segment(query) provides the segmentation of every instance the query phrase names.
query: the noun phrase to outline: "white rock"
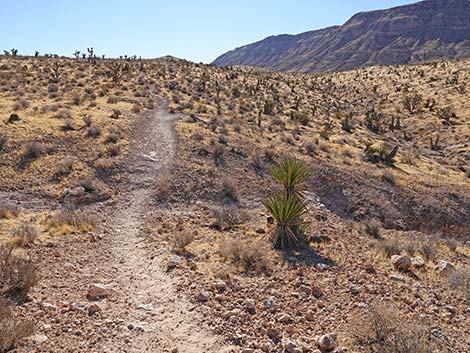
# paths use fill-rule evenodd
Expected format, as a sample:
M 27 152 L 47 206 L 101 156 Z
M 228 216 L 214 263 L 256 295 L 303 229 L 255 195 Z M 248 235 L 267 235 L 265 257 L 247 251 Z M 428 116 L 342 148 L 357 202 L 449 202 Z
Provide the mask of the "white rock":
M 167 267 L 168 269 L 177 268 L 175 267 L 181 266 L 180 265 L 182 261 L 181 257 L 177 255 L 174 255 L 170 257 L 167 263 Z
M 418 267 L 423 267 L 425 265 L 425 261 L 421 256 L 417 256 L 411 259 L 411 261 L 413 266 Z
M 455 267 L 450 263 L 444 260 L 441 260 L 434 268 L 437 273 L 445 275 L 455 271 Z

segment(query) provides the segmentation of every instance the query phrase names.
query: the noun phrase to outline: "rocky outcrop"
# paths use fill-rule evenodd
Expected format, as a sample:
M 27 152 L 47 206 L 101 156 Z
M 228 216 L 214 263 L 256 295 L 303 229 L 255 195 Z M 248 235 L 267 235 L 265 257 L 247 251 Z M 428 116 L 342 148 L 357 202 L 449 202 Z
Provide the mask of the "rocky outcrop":
M 470 57 L 470 0 L 428 0 L 413 4 L 384 10 L 360 13 L 355 15 L 343 25 L 294 35 L 271 36 L 259 42 L 241 47 L 224 54 L 215 60 L 214 64 L 221 66 L 240 65 L 266 67 L 284 71 L 317 72 L 345 70 L 372 65 L 382 64 L 386 65 L 414 63 L 441 59 Z

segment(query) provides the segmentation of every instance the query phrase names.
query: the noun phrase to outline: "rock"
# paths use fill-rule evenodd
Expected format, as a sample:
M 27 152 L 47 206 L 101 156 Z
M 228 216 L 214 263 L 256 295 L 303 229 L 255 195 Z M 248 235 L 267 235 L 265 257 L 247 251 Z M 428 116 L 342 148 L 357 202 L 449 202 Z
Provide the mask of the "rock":
M 89 315 L 93 315 L 95 314 L 103 311 L 103 307 L 97 303 L 92 303 L 92 304 L 88 306 L 87 311 Z
M 274 300 L 274 298 L 270 298 L 266 300 L 263 303 L 264 308 L 269 309 L 277 308 L 279 306 Z
M 67 192 L 66 192 L 68 196 L 76 197 L 80 197 L 85 195 L 85 188 L 81 186 L 77 186 L 71 189 L 67 190 Z
M 239 315 L 241 312 L 241 310 L 239 309 L 232 309 L 234 310 L 227 311 L 222 314 L 222 317 L 225 319 L 229 319 L 230 317 Z
M 401 282 L 405 282 L 405 278 L 403 276 L 399 275 L 391 275 L 390 278 L 395 281 Z
M 285 352 L 290 353 L 302 353 L 302 350 L 296 347 L 298 346 L 293 342 L 290 341 L 286 343 L 284 347 L 285 351 Z
M 172 255 L 169 259 L 167 263 L 167 267 L 168 269 L 172 269 L 180 266 L 181 262 L 182 262 L 182 258 L 180 256 L 176 255 Z
M 425 265 L 425 261 L 421 256 L 417 256 L 413 258 L 412 257 L 411 262 L 413 266 L 418 268 L 419 267 L 423 267 Z
M 256 228 L 256 233 L 259 234 L 265 234 L 266 232 L 267 231 L 263 228 L 258 228 L 257 230 Z
M 39 345 L 45 343 L 47 340 L 48 342 L 48 337 L 46 335 L 38 334 L 37 334 L 33 336 L 32 335 L 31 339 L 34 344 Z
M 300 291 L 307 295 L 311 295 L 312 291 L 310 287 L 306 285 L 301 285 L 299 288 Z
M 212 292 L 207 291 L 203 291 L 199 293 L 197 297 L 198 301 L 202 302 L 206 302 L 213 296 Z
M 314 311 L 310 310 L 305 314 L 305 318 L 306 320 L 311 322 L 315 320 L 316 319 L 316 315 Z
M 15 113 L 14 113 L 10 115 L 6 122 L 8 124 L 15 122 L 20 120 L 19 116 Z
M 436 272 L 443 275 L 447 275 L 454 271 L 455 271 L 455 267 L 450 263 L 444 260 L 441 260 L 434 268 Z
M 224 281 L 219 279 L 215 281 L 213 286 L 219 291 L 224 291 L 226 288 L 227 287 L 225 282 Z
M 328 334 L 321 336 L 317 339 L 317 343 L 318 347 L 321 351 L 322 352 L 329 352 L 333 351 L 336 347 L 337 346 L 336 339 L 336 335 L 334 334 Z
M 354 284 L 350 284 L 349 289 L 350 293 L 354 295 L 359 295 L 361 291 L 360 287 Z
M 254 300 L 248 298 L 244 300 L 244 304 L 245 308 L 250 314 L 254 314 L 256 311 L 256 304 Z
M 114 291 L 106 287 L 105 285 L 101 284 L 92 284 L 89 288 L 87 294 L 87 298 L 90 300 L 97 300 L 105 298 L 111 296 Z
M 277 320 L 278 322 L 283 323 L 288 323 L 292 321 L 292 317 L 288 314 L 284 313 L 282 313 L 278 316 Z
M 407 271 L 410 269 L 411 265 L 411 260 L 409 256 L 405 255 L 394 255 L 391 257 L 391 261 L 395 269 L 402 271 Z
M 281 333 L 278 329 L 274 328 L 268 328 L 266 332 L 266 333 L 270 339 L 275 340 L 275 341 L 280 339 L 281 335 Z

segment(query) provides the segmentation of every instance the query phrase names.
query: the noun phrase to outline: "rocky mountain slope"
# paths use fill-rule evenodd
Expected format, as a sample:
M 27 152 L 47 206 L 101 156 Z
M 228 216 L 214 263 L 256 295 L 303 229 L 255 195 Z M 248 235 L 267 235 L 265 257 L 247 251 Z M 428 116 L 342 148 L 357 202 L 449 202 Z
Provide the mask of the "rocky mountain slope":
M 238 65 L 265 67 L 286 71 L 317 72 L 345 70 L 377 64 L 391 65 L 421 62 L 445 58 L 461 58 L 470 56 L 470 0 L 428 0 L 413 4 L 389 9 L 356 14 L 343 25 L 294 35 L 271 36 L 261 41 L 238 48 L 222 55 L 215 60 L 214 64 L 221 66 Z

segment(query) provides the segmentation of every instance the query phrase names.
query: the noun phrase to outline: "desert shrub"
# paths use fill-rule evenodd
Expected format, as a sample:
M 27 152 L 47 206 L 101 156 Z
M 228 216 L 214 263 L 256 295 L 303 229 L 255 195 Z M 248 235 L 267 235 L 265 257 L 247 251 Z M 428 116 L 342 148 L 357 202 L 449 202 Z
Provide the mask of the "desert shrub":
M 418 250 L 425 258 L 427 260 L 434 259 L 437 254 L 437 252 L 432 242 L 428 241 L 421 243 L 418 248 Z
M 393 172 L 387 170 L 383 172 L 382 176 L 382 180 L 392 185 L 395 185 L 396 181 Z
M 168 200 L 170 193 L 172 185 L 172 179 L 170 175 L 166 174 L 165 174 L 161 176 L 160 176 L 157 181 L 155 187 L 154 196 L 157 201 L 162 202 Z
M 39 277 L 36 266 L 31 258 L 24 257 L 14 254 L 12 246 L 0 246 L 0 294 L 6 296 L 10 296 L 18 298 L 22 298 L 39 282 Z
M 120 153 L 120 147 L 117 145 L 110 145 L 106 150 L 107 155 L 111 157 L 115 157 L 119 155 Z
M 31 105 L 26 100 L 22 99 L 21 99 L 14 103 L 13 109 L 14 111 L 18 111 L 23 110 L 29 107 Z
M 250 240 L 252 241 L 237 239 L 229 239 L 220 243 L 219 250 L 220 254 L 226 259 L 237 265 L 240 271 L 246 273 L 250 272 L 261 273 L 261 272 L 268 273 L 272 271 L 273 267 L 273 254 L 268 243 L 260 240 Z
M 217 166 L 219 166 L 223 164 L 224 163 L 224 159 L 225 147 L 221 144 L 217 144 L 214 148 L 213 152 L 213 156 L 214 164 Z
M 86 213 L 65 209 L 60 211 L 48 220 L 46 230 L 52 233 L 66 235 L 64 234 L 87 232 L 93 231 L 96 226 L 96 220 L 92 216 Z
M 230 177 L 227 176 L 223 178 L 222 183 L 222 197 L 226 200 L 233 202 L 238 202 L 239 200 L 239 191 L 236 182 Z
M 86 116 L 84 117 L 83 118 L 83 123 L 84 123 L 86 127 L 90 127 L 92 123 L 92 118 L 90 116 Z
M 219 230 L 226 230 L 230 229 L 247 221 L 248 219 L 248 214 L 244 211 L 236 207 L 222 206 L 224 207 L 217 207 L 212 210 L 212 215 L 215 220 L 213 224 L 213 227 Z
M 56 168 L 55 175 L 54 173 L 55 178 L 59 178 L 70 174 L 76 161 L 72 158 L 65 158 L 65 159 L 59 162 Z
M 32 335 L 35 331 L 35 325 L 33 321 L 29 320 L 15 318 L 10 306 L 10 304 L 7 300 L 2 298 L 0 301 L 0 352 L 3 353 L 13 350 L 19 341 Z
M 375 218 L 368 220 L 364 225 L 364 230 L 366 234 L 376 239 L 380 239 L 381 237 L 382 224 L 381 224 L 380 220 L 379 220 Z
M 185 231 L 176 232 L 176 233 L 173 240 L 173 248 L 176 253 L 185 253 L 186 251 L 187 246 L 188 246 L 194 241 L 195 237 L 195 233 L 194 231 L 184 230 Z
M 94 193 L 98 192 L 100 188 L 97 179 L 93 176 L 89 176 L 84 178 L 79 181 L 79 185 L 83 187 L 86 193 Z
M 56 113 L 55 117 L 61 119 L 70 119 L 72 118 L 72 114 L 70 110 L 66 109 L 62 109 Z
M 71 131 L 75 130 L 74 124 L 72 119 L 66 119 L 63 124 L 62 129 L 64 131 Z
M 101 134 L 101 129 L 99 127 L 93 126 L 89 126 L 86 131 L 87 136 L 89 137 L 96 138 L 100 136 Z
M 31 160 L 39 158 L 45 151 L 45 147 L 41 144 L 36 142 L 29 142 L 25 147 L 22 157 L 25 159 Z
M 204 135 L 200 132 L 196 132 L 192 135 L 191 139 L 197 142 L 200 142 L 204 140 Z
M 54 93 L 58 92 L 59 88 L 57 84 L 54 83 L 50 83 L 48 86 L 48 93 Z
M 378 250 L 382 253 L 388 258 L 392 257 L 391 256 L 400 254 L 402 249 L 399 243 L 396 239 L 388 239 L 384 240 L 380 240 L 376 243 Z
M 462 294 L 470 301 L 470 266 L 465 266 L 467 267 L 462 267 L 452 272 L 447 278 L 447 282 L 450 288 Z
M 133 113 L 137 113 L 136 114 L 141 112 L 142 108 L 140 104 L 139 103 L 135 103 L 132 107 L 131 110 Z
M 119 134 L 114 132 L 110 132 L 106 137 L 105 142 L 108 143 L 116 143 L 118 142 L 120 138 Z
M 107 99 L 107 103 L 110 104 L 116 104 L 118 101 L 119 100 L 115 97 L 110 97 Z
M 396 314 L 396 310 L 388 306 L 382 305 L 373 305 L 366 309 L 355 312 L 351 315 L 349 329 L 356 343 L 365 349 L 360 351 L 374 353 L 378 352 L 385 353 L 441 353 L 446 352 L 445 348 L 436 340 L 432 334 L 430 327 L 412 322 L 405 322 L 403 318 Z
M 0 135 L 0 152 L 4 149 L 8 141 L 8 139 L 5 135 L 1 134 Z
M 13 237 L 17 239 L 16 244 L 23 247 L 27 247 L 32 245 L 38 236 L 39 234 L 37 230 L 31 225 L 25 222 L 23 222 L 20 226 L 13 231 Z
M 19 207 L 16 205 L 11 203 L 3 202 L 4 201 L 0 202 L 0 219 L 7 219 L 15 217 L 17 217 L 20 211 Z

